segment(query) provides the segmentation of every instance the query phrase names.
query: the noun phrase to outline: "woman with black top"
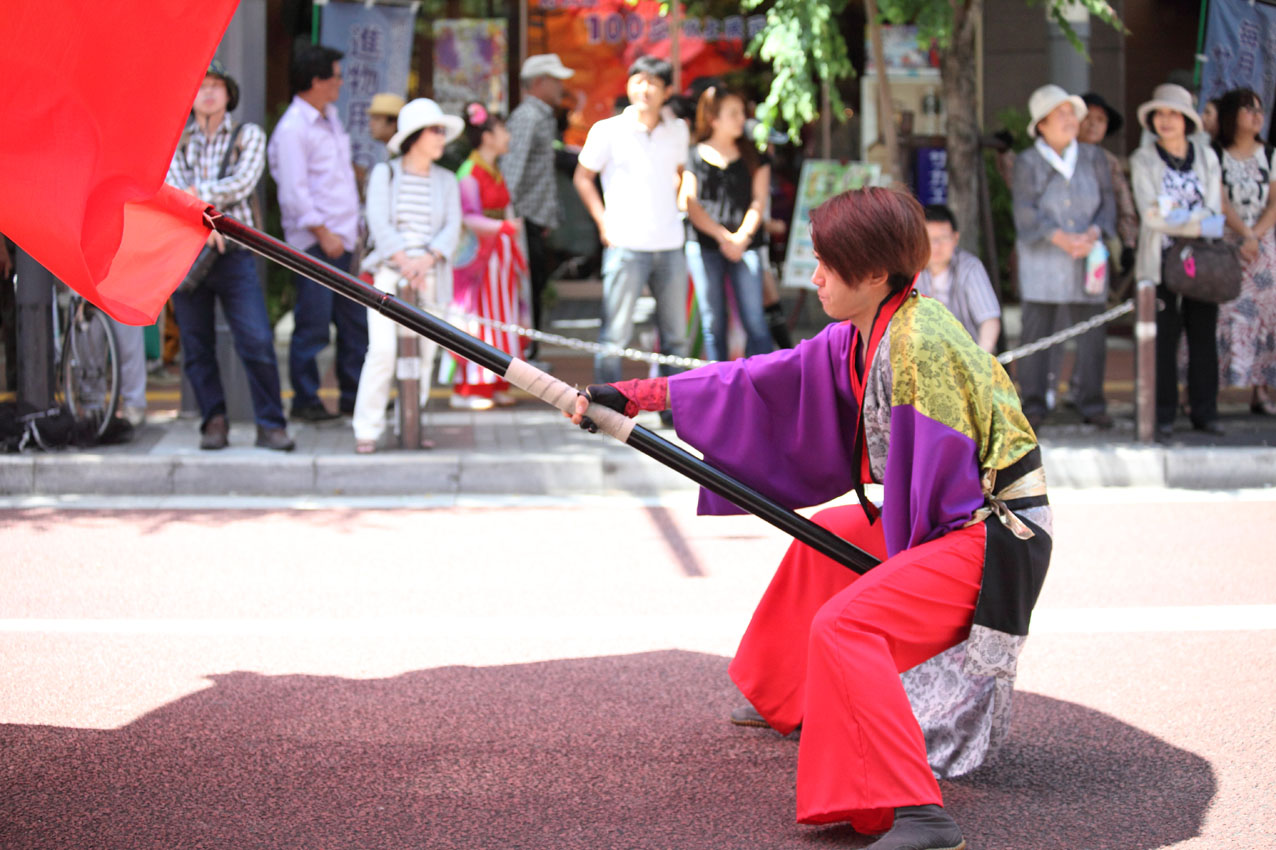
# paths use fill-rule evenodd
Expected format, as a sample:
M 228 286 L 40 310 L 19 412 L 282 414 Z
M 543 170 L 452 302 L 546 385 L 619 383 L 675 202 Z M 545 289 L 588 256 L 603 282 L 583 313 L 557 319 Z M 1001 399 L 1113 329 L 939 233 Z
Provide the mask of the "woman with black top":
M 763 217 L 769 190 L 770 166 L 743 135 L 746 117 L 744 97 L 725 88 L 709 87 L 701 96 L 697 105 L 694 140 L 682 178 L 680 201 L 688 213 L 686 252 L 688 269 L 694 284 L 703 329 L 705 358 L 712 360 L 725 360 L 727 319 L 726 284 L 730 284 L 747 338 L 745 356 L 771 352 L 772 342 L 763 306 L 761 247 L 765 244 Z

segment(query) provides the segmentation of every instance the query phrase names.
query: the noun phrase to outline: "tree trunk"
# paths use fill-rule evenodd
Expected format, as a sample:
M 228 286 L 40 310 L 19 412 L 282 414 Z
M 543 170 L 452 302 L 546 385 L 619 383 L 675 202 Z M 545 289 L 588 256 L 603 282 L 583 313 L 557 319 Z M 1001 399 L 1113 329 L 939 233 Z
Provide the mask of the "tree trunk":
M 982 0 L 953 0 L 954 21 L 951 45 L 940 56 L 942 86 L 947 115 L 947 163 L 949 204 L 955 215 L 961 235 L 961 247 L 978 254 L 979 236 L 979 193 L 978 170 L 984 167 L 979 146 L 980 122 L 976 92 L 976 28 L 982 12 Z
M 878 130 L 886 150 L 886 171 L 892 181 L 898 183 L 902 177 L 899 165 L 899 155 L 898 140 L 894 117 L 894 102 L 884 57 L 881 34 L 881 26 L 875 0 L 865 0 L 865 10 L 870 39 L 870 47 L 877 72 L 878 106 Z

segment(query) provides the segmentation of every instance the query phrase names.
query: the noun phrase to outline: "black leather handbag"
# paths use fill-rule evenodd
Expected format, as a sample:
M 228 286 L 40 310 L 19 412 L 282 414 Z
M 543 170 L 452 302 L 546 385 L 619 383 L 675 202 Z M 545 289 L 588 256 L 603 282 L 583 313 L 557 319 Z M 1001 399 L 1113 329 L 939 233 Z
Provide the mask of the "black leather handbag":
M 1222 303 L 1232 300 L 1240 295 L 1242 270 L 1238 250 L 1234 244 L 1222 239 L 1175 237 L 1163 255 L 1162 281 L 1171 292 L 1203 302 Z

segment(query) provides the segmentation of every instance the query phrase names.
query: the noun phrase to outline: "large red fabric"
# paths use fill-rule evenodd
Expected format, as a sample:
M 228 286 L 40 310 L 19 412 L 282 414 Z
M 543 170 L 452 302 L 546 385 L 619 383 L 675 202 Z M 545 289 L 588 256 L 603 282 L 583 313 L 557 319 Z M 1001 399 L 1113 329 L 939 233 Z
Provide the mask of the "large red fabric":
M 0 230 L 57 277 L 125 323 L 151 323 L 207 238 L 203 203 L 162 186 L 168 167 L 205 71 L 237 5 L 237 0 L 207 0 L 196 5 L 179 0 L 117 0 L 107 3 L 78 0 L 5 0 L 0 33 L 0 111 L 5 125 L 0 137 Z
M 860 576 L 802 544 L 794 541 L 758 606 L 728 671 L 743 694 L 774 729 L 786 734 L 802 724 L 797 777 L 797 820 L 814 824 L 847 821 L 859 832 L 871 835 L 891 828 L 894 807 L 943 802 L 928 762 L 924 738 L 898 675 L 967 638 L 983 572 L 985 528 L 979 523 L 900 553 Z M 882 523 L 870 524 L 859 505 L 830 508 L 816 515 L 815 521 L 874 556 L 886 557 Z

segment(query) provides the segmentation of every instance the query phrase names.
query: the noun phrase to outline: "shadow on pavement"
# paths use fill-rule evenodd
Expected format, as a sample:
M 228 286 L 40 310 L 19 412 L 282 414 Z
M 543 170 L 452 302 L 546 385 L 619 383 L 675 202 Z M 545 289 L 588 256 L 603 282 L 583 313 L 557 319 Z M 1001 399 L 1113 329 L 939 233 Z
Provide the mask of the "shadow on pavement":
M 212 686 L 156 710 L 117 730 L 94 730 L 12 725 L 0 727 L 0 844 L 7 848 L 307 848 L 375 850 L 408 848 L 757 848 L 862 847 L 870 840 L 845 828 L 804 828 L 793 824 L 796 743 L 768 732 L 736 729 L 725 720 L 739 698 L 726 676 L 727 659 L 683 650 L 491 667 L 446 667 L 369 680 L 302 675 L 270 676 L 241 672 L 210 677 Z M 1153 848 L 1195 836 L 1215 790 L 1210 766 L 1203 760 L 1094 710 L 1032 694 L 1020 694 L 1013 737 L 997 763 L 943 789 L 973 848 Z

